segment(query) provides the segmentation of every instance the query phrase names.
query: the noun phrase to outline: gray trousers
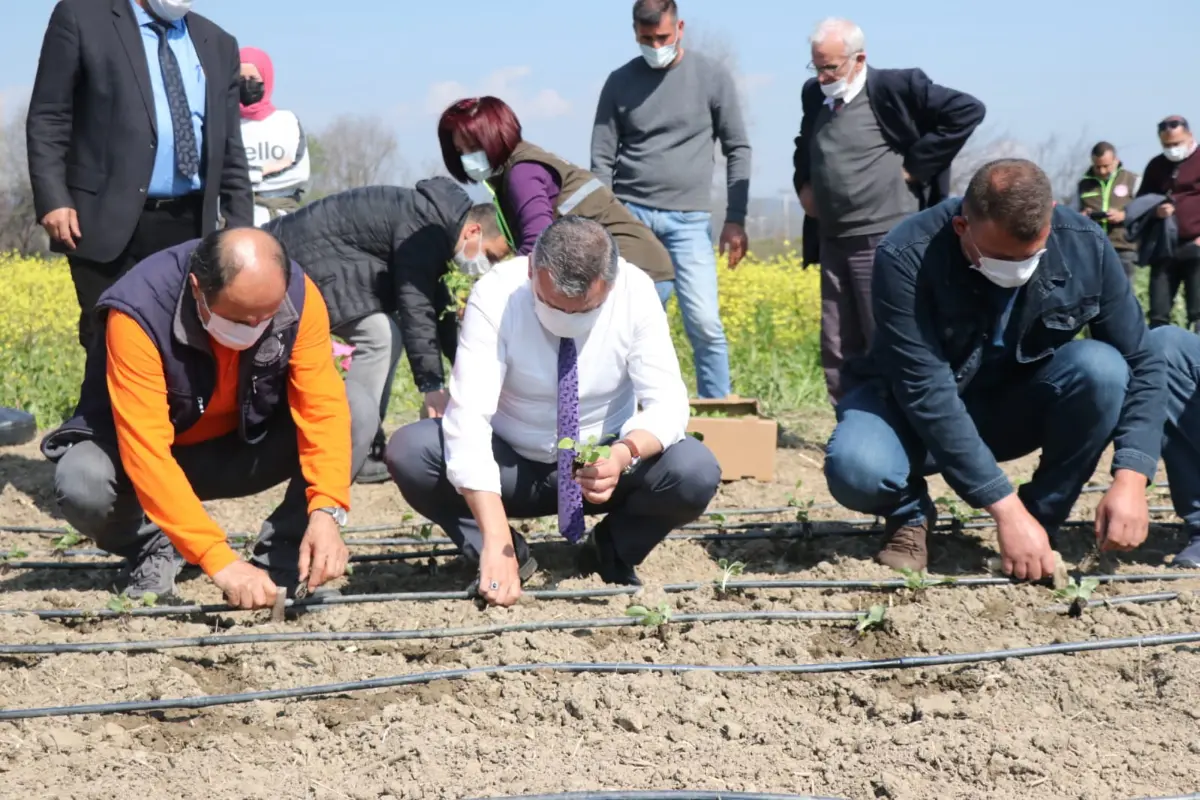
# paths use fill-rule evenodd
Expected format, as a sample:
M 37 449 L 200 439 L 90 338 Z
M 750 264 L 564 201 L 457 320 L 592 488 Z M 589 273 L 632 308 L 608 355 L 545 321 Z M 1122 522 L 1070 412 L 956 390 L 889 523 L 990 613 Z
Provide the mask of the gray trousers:
M 821 296 L 821 360 L 830 401 L 834 406 L 845 395 L 845 389 L 842 385 L 841 370 L 846 362 L 866 354 L 875 333 L 871 287 L 875 249 L 885 234 L 820 239 Z
M 332 332 L 347 343 L 355 346 L 350 368 L 345 377 L 347 381 L 359 384 L 371 397 L 379 399 L 379 420 L 386 419 L 396 367 L 403 352 L 403 344 L 400 330 L 392 316 L 384 313 L 376 313 L 335 328 Z
M 1137 266 L 1137 252 L 1134 250 L 1118 250 L 1117 252 L 1127 277 L 1131 282 L 1134 280 Z
M 251 562 L 274 573 L 289 575 L 297 570 L 299 545 L 307 527 L 307 483 L 301 472 L 296 428 L 285 408 L 264 439 L 251 446 L 234 433 L 194 445 L 175 447 L 171 452 L 201 501 L 241 498 L 262 492 L 286 481 L 288 486 L 283 500 L 262 525 Z M 116 446 L 91 440 L 72 446 L 56 465 L 55 488 L 61 513 L 68 523 L 101 548 L 136 564 L 151 554 L 173 547 L 160 528 L 145 517 L 131 482 L 123 468 Z M 356 474 L 365 461 L 379 424 L 374 400 L 355 384 L 346 384 L 351 416 L 352 463 L 350 475 Z
M 695 520 L 703 513 L 720 485 L 720 466 L 707 446 L 689 436 L 656 457 L 644 459 L 637 468 L 621 478 L 609 502 L 598 506 L 585 503 L 585 513 L 608 515 L 598 524 L 607 528 L 619 557 L 628 566 L 638 566 L 671 530 Z M 482 548 L 482 536 L 465 500 L 446 478 L 441 419 L 428 419 L 407 425 L 393 434 L 386 451 L 387 467 L 405 499 L 414 510 L 439 525 L 471 561 L 477 560 Z M 527 519 L 557 514 L 557 465 L 532 461 L 517 454 L 506 442 L 494 436 L 493 453 L 500 468 L 502 501 L 510 519 Z

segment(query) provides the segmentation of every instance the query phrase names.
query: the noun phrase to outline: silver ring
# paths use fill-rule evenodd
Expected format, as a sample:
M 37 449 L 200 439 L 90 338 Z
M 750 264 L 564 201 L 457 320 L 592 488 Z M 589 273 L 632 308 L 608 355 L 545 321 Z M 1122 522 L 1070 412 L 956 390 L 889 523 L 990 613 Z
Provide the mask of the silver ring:
M 499 583 L 495 581 L 492 581 L 490 585 L 490 589 L 494 591 L 498 589 L 499 587 Z

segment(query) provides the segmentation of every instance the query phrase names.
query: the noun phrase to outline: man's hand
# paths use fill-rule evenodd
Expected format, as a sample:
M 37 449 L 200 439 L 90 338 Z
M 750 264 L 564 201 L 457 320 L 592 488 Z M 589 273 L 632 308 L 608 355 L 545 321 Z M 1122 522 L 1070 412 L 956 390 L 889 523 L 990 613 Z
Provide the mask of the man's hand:
M 278 589 L 265 571 L 247 562 L 238 560 L 232 563 L 212 576 L 213 582 L 222 592 L 230 605 L 245 610 L 250 610 L 273 607 Z
M 801 188 L 799 194 L 799 201 L 806 215 L 816 218 L 817 217 L 815 204 L 811 184 L 804 184 Z
M 1156 207 L 1156 217 L 1164 219 L 1171 216 L 1175 213 L 1175 209 L 1174 205 L 1168 202 L 1163 202 Z
M 910 184 L 914 183 L 914 180 L 910 173 L 906 169 L 902 168 L 902 172 L 904 180 L 906 184 Z
M 480 594 L 489 604 L 507 607 L 516 603 L 522 593 L 519 572 L 519 566 L 511 536 L 486 538 L 480 558 L 480 579 L 479 588 Z
M 1111 486 L 1097 508 L 1095 526 L 1097 541 L 1103 551 L 1130 551 L 1143 544 L 1148 535 L 1149 519 L 1148 503 L 1145 492 L 1147 481 L 1144 476 L 1131 470 L 1117 470 Z
M 748 247 L 748 239 L 744 227 L 738 223 L 726 222 L 722 230 L 719 241 L 719 251 L 723 253 L 728 252 L 728 267 L 733 270 L 746 254 Z
M 46 230 L 51 239 L 64 245 L 73 251 L 76 247 L 76 240 L 81 238 L 81 234 L 76 209 L 65 207 L 51 211 L 45 215 L 41 222 L 42 227 Z
M 309 590 L 312 591 L 327 582 L 344 575 L 349 556 L 348 550 L 341 536 L 339 526 L 331 515 L 322 511 L 314 511 L 310 516 L 308 527 L 300 544 L 299 563 L 299 576 L 301 580 L 307 580 Z
M 1015 493 L 987 508 L 997 523 L 999 544 L 1004 573 L 1022 580 L 1036 581 L 1054 574 L 1055 561 L 1047 533 L 1042 526 L 1028 511 Z
M 580 467 L 575 470 L 574 479 L 581 485 L 583 497 L 587 502 L 597 505 L 603 504 L 609 500 L 618 484 L 621 476 L 632 460 L 632 453 L 623 443 L 612 446 L 610 457 L 597 460 L 592 464 Z
M 1124 211 L 1120 209 L 1112 209 L 1107 212 L 1107 220 L 1112 223 L 1116 224 L 1120 224 L 1124 222 L 1126 218 L 1126 215 Z
M 441 389 L 424 393 L 422 407 L 420 413 L 422 419 L 443 417 L 449 398 L 449 396 L 445 389 Z

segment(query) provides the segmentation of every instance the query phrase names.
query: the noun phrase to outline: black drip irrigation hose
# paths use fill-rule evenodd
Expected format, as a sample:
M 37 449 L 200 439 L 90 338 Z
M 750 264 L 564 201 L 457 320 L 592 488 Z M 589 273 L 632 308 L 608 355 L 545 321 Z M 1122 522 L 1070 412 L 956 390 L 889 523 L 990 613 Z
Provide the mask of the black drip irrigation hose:
M 381 631 L 314 631 L 196 636 L 137 641 L 10 644 L 0 645 L 0 656 L 39 655 L 55 655 L 71 653 L 153 652 L 170 649 L 256 644 L 325 642 L 359 642 L 429 640 L 488 636 L 503 634 L 645 626 L 640 620 L 628 616 L 612 618 L 540 621 L 464 627 Z M 671 615 L 670 624 L 730 622 L 806 622 L 851 621 L 862 619 L 860 612 L 823 611 L 767 611 L 763 612 L 717 612 Z
M 171 606 L 138 607 L 121 611 L 106 609 L 44 609 L 40 610 L 0 609 L 0 615 L 32 615 L 42 619 L 100 619 L 124 617 L 155 617 L 236 612 L 241 610 L 226 604 L 191 604 Z M 726 591 L 757 590 L 767 591 L 808 590 L 867 590 L 882 591 L 909 588 L 908 582 L 902 579 L 879 580 L 786 580 L 730 581 L 725 584 Z M 306 608 L 393 602 L 428 602 L 470 600 L 474 598 L 464 590 L 352 595 L 337 595 L 285 601 L 288 608 Z M 525 590 L 521 596 L 536 600 L 585 600 L 634 595 L 644 590 L 642 586 L 611 586 L 606 588 L 577 590 L 539 589 Z M 1200 579 L 1200 571 L 1179 571 L 1168 573 L 1093 575 L 1101 584 L 1134 583 Z M 1011 586 L 1031 583 L 1006 577 L 967 577 L 963 578 L 940 578 L 943 582 L 926 588 Z M 714 581 L 662 585 L 659 590 L 669 594 L 683 593 L 718 587 Z M 1042 585 L 1049 584 L 1049 578 L 1034 583 Z
M 782 675 L 848 673 L 880 670 L 926 668 L 1118 649 L 1159 647 L 1200 643 L 1200 632 L 1095 640 L 991 651 L 927 656 L 909 656 L 886 659 L 776 665 L 707 665 L 632 663 L 536 663 L 468 668 L 281 689 L 262 690 L 233 694 L 50 707 L 0 709 L 0 721 L 91 714 L 128 713 L 182 709 L 193 710 L 226 705 L 322 696 L 369 690 L 426 684 L 439 680 L 455 680 L 479 676 L 550 673 L 581 674 L 625 674 L 648 673 L 679 674 L 694 672 L 746 675 Z
M 1109 598 L 1090 600 L 1082 605 L 1088 609 L 1111 606 L 1137 604 L 1150 604 L 1176 601 L 1185 593 L 1175 592 L 1161 592 L 1136 595 L 1125 595 Z M 1071 604 L 1060 604 L 1041 609 L 1046 612 L 1065 613 L 1071 609 Z
M 816 520 L 809 522 L 782 522 L 770 523 L 771 530 L 762 530 L 762 524 L 719 526 L 716 533 L 671 532 L 666 539 L 678 541 L 735 542 L 762 540 L 784 540 L 839 536 L 878 536 L 882 531 L 870 517 L 838 520 Z M 345 539 L 346 546 L 412 546 L 451 545 L 443 549 L 438 548 L 412 551 L 354 555 L 349 559 L 353 563 L 375 563 L 420 560 L 461 555 L 461 550 L 447 537 L 398 537 L 374 539 Z M 47 561 L 14 561 L 14 551 L 0 553 L 0 566 L 13 570 L 115 570 L 127 565 L 122 561 L 77 561 L 65 559 L 107 555 L 98 548 L 62 551 L 63 560 Z M 948 517 L 951 521 L 937 524 L 935 532 L 989 529 L 994 523 L 966 523 Z M 544 533 L 525 536 L 529 543 L 564 542 L 558 534 Z M 1095 523 L 1091 520 L 1067 520 L 1062 527 L 1090 527 Z M 1182 522 L 1155 522 L 1155 527 L 1179 527 Z M 1151 512 L 1161 513 L 1170 512 L 1170 508 L 1150 508 Z M 713 526 L 698 526 L 705 530 L 712 530 Z
M 517 796 L 498 798 L 479 798 L 475 800 L 843 800 L 838 798 L 804 795 L 734 792 L 721 792 L 694 790 L 659 790 L 637 791 L 627 790 L 623 791 L 589 791 Z

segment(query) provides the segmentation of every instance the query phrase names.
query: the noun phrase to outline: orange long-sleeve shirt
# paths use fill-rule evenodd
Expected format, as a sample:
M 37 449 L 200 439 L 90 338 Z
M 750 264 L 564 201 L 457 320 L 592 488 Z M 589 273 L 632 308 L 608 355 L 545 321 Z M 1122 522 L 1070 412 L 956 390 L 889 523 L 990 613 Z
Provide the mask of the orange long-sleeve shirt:
M 121 460 L 147 517 L 160 527 L 189 563 L 198 564 L 210 577 L 238 559 L 221 528 L 209 517 L 170 449 L 218 438 L 237 430 L 239 419 L 237 391 L 239 353 L 210 340 L 217 372 L 215 390 L 196 425 L 176 435 L 169 417 L 166 380 L 161 355 L 153 342 L 136 321 L 121 312 L 112 311 L 107 319 L 107 379 Z M 333 362 L 327 307 L 313 282 L 305 276 L 305 301 L 289 366 L 288 401 L 297 432 L 302 473 L 308 484 L 308 511 L 333 506 L 349 509 L 351 448 L 349 408 L 343 383 Z

